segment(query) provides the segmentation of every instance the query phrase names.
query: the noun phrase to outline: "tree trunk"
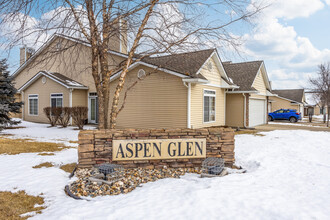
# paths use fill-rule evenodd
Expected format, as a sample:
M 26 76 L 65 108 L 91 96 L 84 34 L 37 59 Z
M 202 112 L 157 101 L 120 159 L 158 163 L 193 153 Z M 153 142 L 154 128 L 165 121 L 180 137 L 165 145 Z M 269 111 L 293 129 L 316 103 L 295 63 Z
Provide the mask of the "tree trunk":
M 329 112 L 330 106 L 329 104 L 327 110 L 328 112 L 327 125 L 328 128 L 329 126 L 330 112 L 330 110 Z
M 116 127 L 116 123 L 118 111 L 119 98 L 121 90 L 122 90 L 125 82 L 125 78 L 127 71 L 128 73 L 128 68 L 125 68 L 122 73 L 116 88 L 112 103 L 111 110 L 110 124 L 110 128 L 113 129 Z M 127 66 L 129 66 L 128 64 Z

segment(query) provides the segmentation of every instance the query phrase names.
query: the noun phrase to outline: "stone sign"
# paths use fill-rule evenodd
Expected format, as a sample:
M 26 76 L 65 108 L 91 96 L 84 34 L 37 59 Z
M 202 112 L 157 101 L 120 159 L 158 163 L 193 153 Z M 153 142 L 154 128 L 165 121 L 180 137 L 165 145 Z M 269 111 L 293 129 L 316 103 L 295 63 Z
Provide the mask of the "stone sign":
M 206 139 L 198 139 L 195 138 L 191 139 L 149 139 L 143 140 L 139 139 L 113 140 L 112 147 L 113 145 L 113 150 L 112 157 L 113 161 L 132 160 L 142 160 L 165 159 L 174 159 L 197 158 L 206 158 Z

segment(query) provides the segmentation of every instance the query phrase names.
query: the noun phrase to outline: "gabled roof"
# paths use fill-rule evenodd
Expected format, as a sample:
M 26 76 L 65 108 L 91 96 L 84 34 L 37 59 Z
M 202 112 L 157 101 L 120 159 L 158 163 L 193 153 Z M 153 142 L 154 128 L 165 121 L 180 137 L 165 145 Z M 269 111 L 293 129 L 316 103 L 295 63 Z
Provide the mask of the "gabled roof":
M 56 82 L 69 89 L 88 89 L 88 87 L 82 84 L 63 75 L 59 73 L 50 72 L 46 71 L 40 71 L 22 86 L 18 89 L 19 92 L 23 91 L 27 88 L 34 82 L 42 76 L 44 76 Z
M 228 62 L 224 62 L 222 63 L 227 74 L 229 78 L 231 78 L 235 84 L 239 86 L 239 89 L 234 90 L 237 91 L 257 91 L 256 89 L 252 87 L 254 81 L 260 68 L 263 63 L 263 61 L 253 61 L 249 62 L 235 63 Z
M 203 50 L 191 52 L 182 53 L 163 56 L 153 57 L 149 57 L 142 60 L 142 61 L 153 65 L 180 73 L 189 76 L 196 78 L 202 77 L 204 76 L 200 76 L 196 75 L 199 70 L 202 66 L 212 54 L 216 50 L 214 49 L 206 49 L 208 50 Z
M 153 57 L 149 57 L 135 63 L 130 66 L 130 69 L 140 64 L 151 67 L 156 68 L 162 71 L 167 72 L 180 77 L 185 78 L 185 77 L 198 79 L 206 84 L 207 80 L 200 72 L 200 71 L 205 63 L 211 58 L 216 56 L 215 60 L 216 64 L 219 69 L 223 69 L 221 72 L 221 78 L 230 86 L 238 87 L 234 83 L 230 81 L 224 69 L 216 49 L 206 49 L 208 50 L 203 50 L 191 52 L 175 54 L 163 56 Z M 58 34 L 53 34 L 47 41 L 43 46 L 38 49 L 36 53 L 32 55 L 29 59 L 14 72 L 13 77 L 14 77 L 18 74 L 31 62 L 49 45 L 58 37 L 62 38 L 82 44 L 86 46 L 90 47 L 89 43 L 80 39 Z M 114 51 L 110 50 L 108 52 L 125 58 L 128 55 Z M 119 71 L 111 76 L 111 79 L 115 79 L 121 71 Z M 140 57 L 137 53 L 135 57 L 136 58 Z
M 294 102 L 303 103 L 304 89 L 283 89 L 281 90 L 272 90 L 272 93 L 276 94 L 281 97 L 294 101 Z

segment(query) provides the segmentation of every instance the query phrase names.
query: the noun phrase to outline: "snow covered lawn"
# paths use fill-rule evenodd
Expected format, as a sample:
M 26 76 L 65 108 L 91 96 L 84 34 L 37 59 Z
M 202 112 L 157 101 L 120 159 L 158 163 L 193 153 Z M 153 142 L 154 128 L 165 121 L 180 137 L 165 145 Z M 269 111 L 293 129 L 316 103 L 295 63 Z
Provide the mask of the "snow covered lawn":
M 34 153 L 28 153 L 16 155 L 0 155 L 0 191 L 8 190 L 13 191 L 24 190 L 31 195 L 43 194 L 47 207 L 40 215 L 35 215 L 32 219 L 169 219 L 330 219 L 330 132 L 317 132 L 302 130 L 279 130 L 262 133 L 266 136 L 242 135 L 236 135 L 236 164 L 248 169 L 246 174 L 232 173 L 222 178 L 202 179 L 196 174 L 188 174 L 179 179 L 165 179 L 146 184 L 130 193 L 116 196 L 97 197 L 88 201 L 80 201 L 67 197 L 62 189 L 69 181 L 68 174 L 59 168 L 60 164 L 76 162 L 77 158 L 77 149 L 69 149 L 58 152 L 53 156 L 41 156 Z M 39 140 L 61 141 L 65 142 L 77 140 L 78 131 L 68 129 L 47 128 L 42 125 L 32 123 L 25 129 L 9 130 L 5 133 L 15 133 L 14 137 L 31 136 Z M 43 162 L 52 162 L 58 166 L 47 168 L 33 169 L 32 167 Z

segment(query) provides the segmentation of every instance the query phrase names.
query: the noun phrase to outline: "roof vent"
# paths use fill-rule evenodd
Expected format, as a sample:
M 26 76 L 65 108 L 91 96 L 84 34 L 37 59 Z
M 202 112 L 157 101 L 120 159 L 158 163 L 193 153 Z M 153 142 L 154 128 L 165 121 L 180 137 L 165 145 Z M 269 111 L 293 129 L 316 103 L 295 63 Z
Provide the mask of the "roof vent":
M 141 69 L 140 69 L 137 74 L 138 79 L 142 79 L 145 78 L 146 75 L 145 70 Z
M 42 78 L 42 83 L 45 84 L 46 82 L 46 77 L 44 75 Z
M 208 65 L 208 69 L 211 70 L 212 70 L 213 66 L 211 62 L 209 62 Z

